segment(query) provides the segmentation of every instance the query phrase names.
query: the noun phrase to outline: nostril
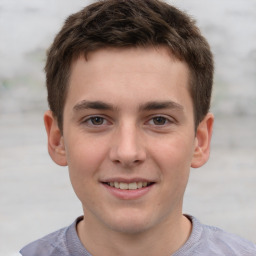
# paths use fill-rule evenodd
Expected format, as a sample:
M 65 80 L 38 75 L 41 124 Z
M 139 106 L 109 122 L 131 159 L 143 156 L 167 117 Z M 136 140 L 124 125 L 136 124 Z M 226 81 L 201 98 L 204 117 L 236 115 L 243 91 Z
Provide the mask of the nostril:
M 109 156 L 111 161 L 116 164 L 120 164 L 124 166 L 130 166 L 137 165 L 143 162 L 146 158 L 146 154 L 144 148 L 136 144 L 126 140 L 125 143 L 121 143 L 117 145 L 115 145 L 110 149 Z

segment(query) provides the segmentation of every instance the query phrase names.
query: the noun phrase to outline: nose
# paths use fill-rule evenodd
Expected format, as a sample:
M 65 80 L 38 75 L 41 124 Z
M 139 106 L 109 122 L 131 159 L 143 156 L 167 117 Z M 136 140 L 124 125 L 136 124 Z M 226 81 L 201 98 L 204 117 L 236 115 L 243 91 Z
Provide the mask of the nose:
M 117 130 L 113 137 L 111 144 L 110 155 L 110 159 L 115 163 L 117 163 L 125 167 L 131 168 L 145 161 L 146 157 L 146 152 L 145 147 L 143 144 L 142 137 L 141 139 L 139 128 L 134 125 L 121 125 Z

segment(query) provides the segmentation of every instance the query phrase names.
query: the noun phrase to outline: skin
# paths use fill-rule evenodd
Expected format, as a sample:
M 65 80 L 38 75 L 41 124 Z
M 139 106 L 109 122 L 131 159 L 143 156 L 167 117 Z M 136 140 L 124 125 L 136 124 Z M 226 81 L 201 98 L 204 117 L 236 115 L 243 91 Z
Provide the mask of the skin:
M 62 166 L 68 165 L 72 185 L 83 206 L 85 218 L 78 224 L 77 229 L 80 240 L 90 253 L 94 255 L 115 255 L 169 255 L 179 249 L 187 240 L 191 232 L 191 223 L 182 213 L 183 198 L 191 167 L 200 167 L 208 160 L 213 121 L 213 115 L 208 113 L 195 132 L 192 100 L 188 90 L 189 70 L 186 63 L 176 60 L 166 48 L 101 49 L 89 54 L 87 60 L 81 57 L 75 61 L 72 66 L 69 88 L 64 110 L 63 134 L 59 129 L 57 123 L 50 110 L 46 112 L 44 117 L 48 138 L 48 148 L 53 161 Z M 104 183 L 111 181 L 123 181 L 128 183 L 134 181 L 146 181 L 154 183 L 139 194 L 128 191 L 118 196 L 115 190 Z

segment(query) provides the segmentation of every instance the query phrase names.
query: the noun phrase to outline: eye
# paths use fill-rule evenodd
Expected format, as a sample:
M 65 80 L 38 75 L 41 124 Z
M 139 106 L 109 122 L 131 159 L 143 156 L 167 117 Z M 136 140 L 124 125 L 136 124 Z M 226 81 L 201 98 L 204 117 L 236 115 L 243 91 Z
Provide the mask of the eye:
M 102 125 L 104 122 L 104 118 L 96 116 L 97 117 L 94 117 L 90 118 L 91 123 L 94 125 Z
M 151 123 L 152 121 L 154 125 L 161 125 L 159 126 L 167 124 L 168 122 L 167 118 L 166 118 L 162 116 L 158 116 L 153 118 L 152 119 Z
M 92 117 L 91 117 L 85 120 L 84 123 L 85 123 L 89 126 L 99 126 L 107 124 L 107 120 L 104 118 L 100 116 L 94 116 Z
M 166 117 L 162 116 L 154 116 L 147 122 L 149 125 L 156 126 L 165 126 L 172 123 L 173 121 Z

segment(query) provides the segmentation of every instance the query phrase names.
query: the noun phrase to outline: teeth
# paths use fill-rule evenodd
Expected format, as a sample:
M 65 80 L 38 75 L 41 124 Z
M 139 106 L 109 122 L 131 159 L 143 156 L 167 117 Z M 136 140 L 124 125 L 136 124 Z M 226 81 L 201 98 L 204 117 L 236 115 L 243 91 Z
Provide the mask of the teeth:
M 118 182 L 114 182 L 114 187 L 116 188 L 120 188 L 120 186 Z
M 120 185 L 120 189 L 124 189 L 122 190 L 127 189 L 129 188 L 129 184 L 125 183 L 122 183 L 121 181 Z
M 133 190 L 137 189 L 137 183 L 135 182 L 133 183 L 129 183 L 128 186 L 129 190 Z
M 142 182 L 138 182 L 137 184 L 137 188 L 142 188 Z
M 145 187 L 149 185 L 149 183 L 145 182 L 137 182 L 127 183 L 119 182 L 121 183 L 117 182 L 112 182 L 108 183 L 109 186 L 117 188 L 123 190 L 135 190 L 140 188 Z

